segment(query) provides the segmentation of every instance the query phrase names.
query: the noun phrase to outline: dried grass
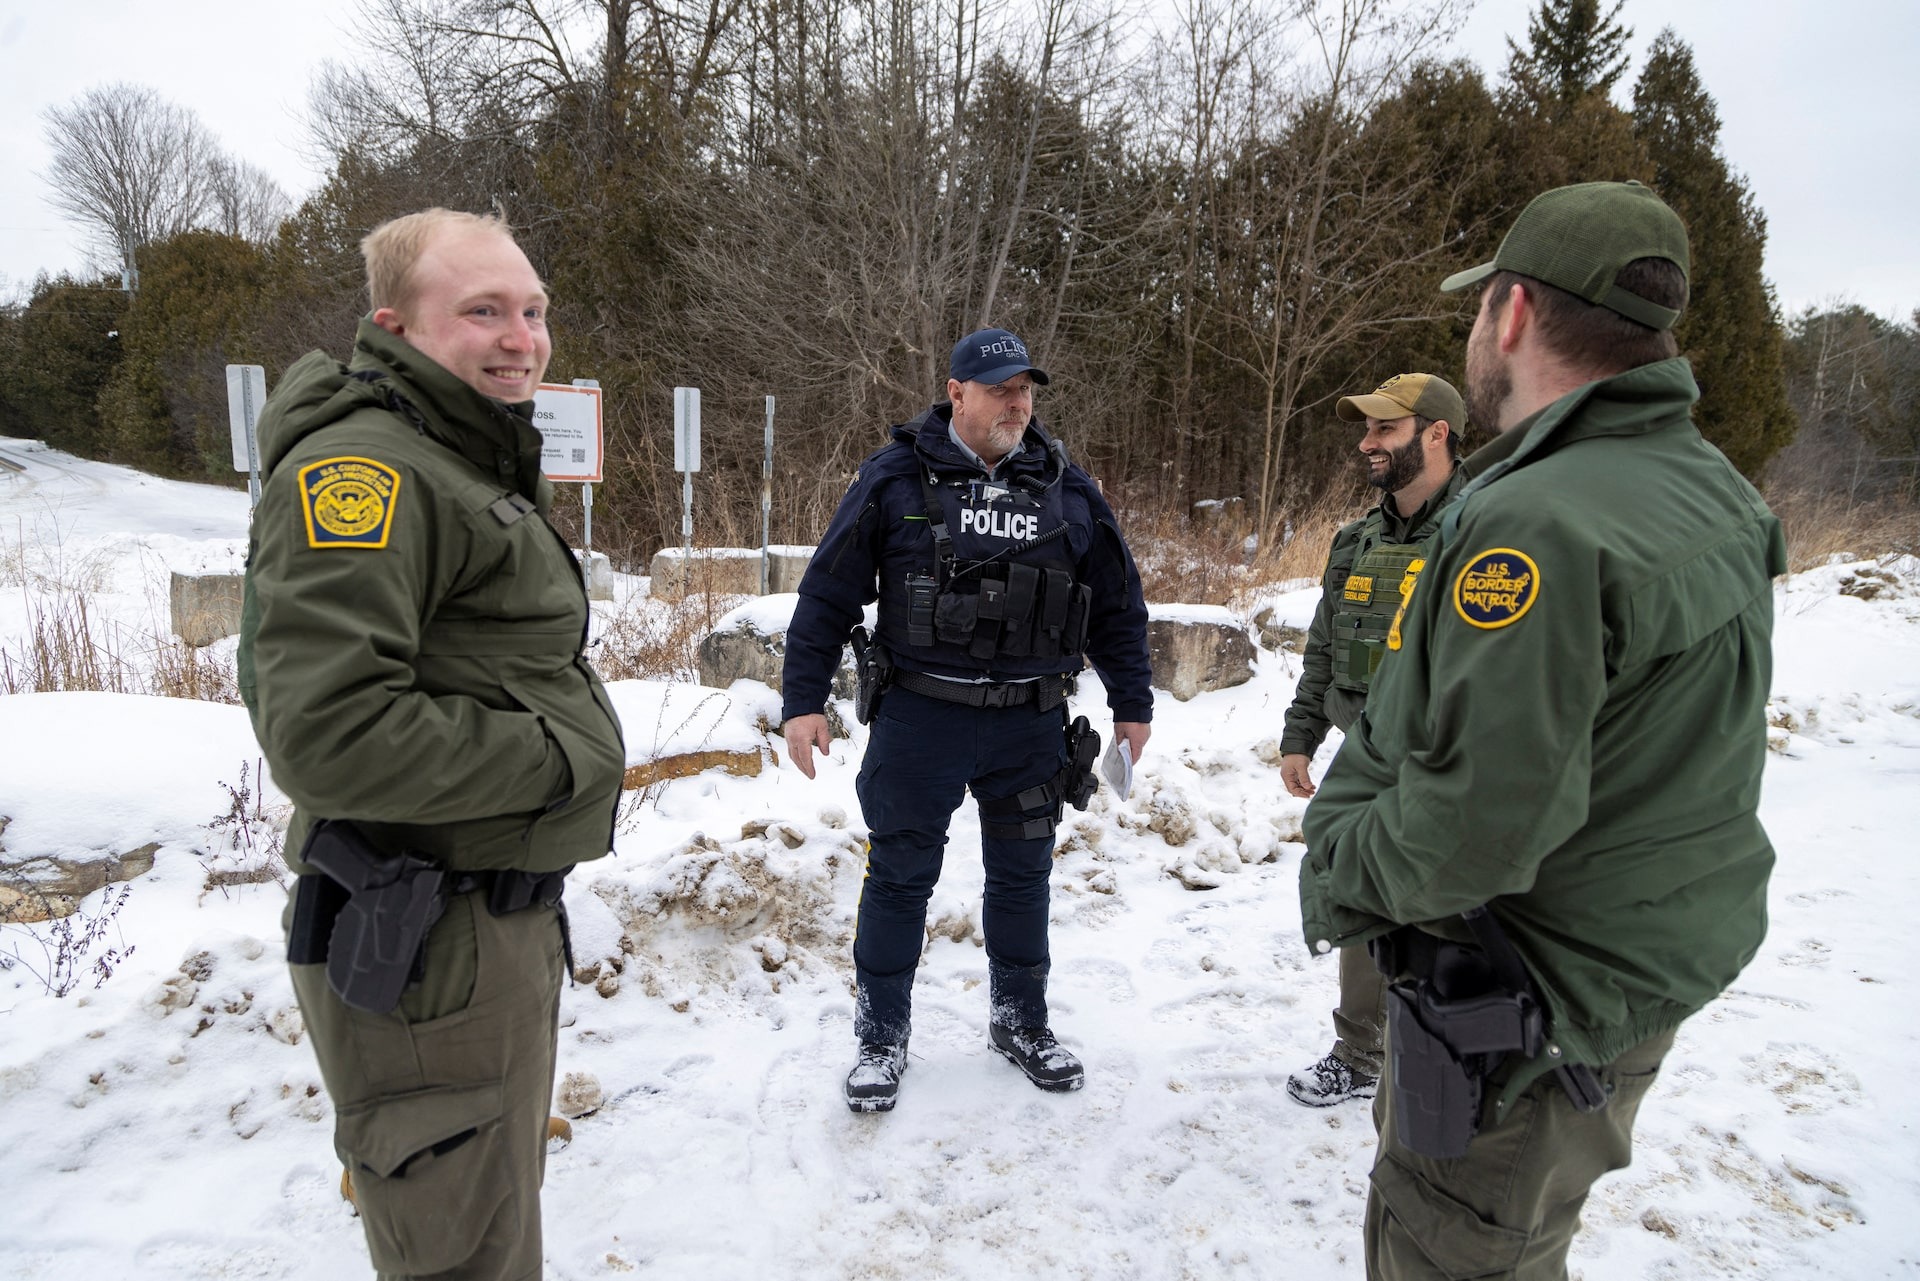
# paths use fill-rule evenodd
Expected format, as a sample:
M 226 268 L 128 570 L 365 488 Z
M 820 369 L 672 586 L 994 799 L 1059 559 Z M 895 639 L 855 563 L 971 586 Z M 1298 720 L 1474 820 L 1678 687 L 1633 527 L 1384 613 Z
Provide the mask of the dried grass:
M 1122 525 L 1140 570 L 1145 594 L 1149 602 L 1237 606 L 1266 589 L 1287 583 L 1319 579 L 1335 530 L 1366 512 L 1371 495 L 1339 490 L 1279 515 L 1274 536 L 1254 538 L 1251 520 L 1234 507 L 1214 508 L 1209 515 L 1196 518 L 1172 509 L 1125 513 Z
M 589 648 L 589 659 L 603 680 L 645 679 L 692 682 L 698 680 L 698 645 L 715 628 L 719 619 L 739 598 L 694 594 L 671 604 L 645 597 L 632 598 L 610 621 Z
M 64 584 L 22 584 L 29 625 L 18 649 L 0 645 L 0 694 L 85 690 L 127 693 L 142 692 L 140 676 L 114 641 L 112 627 L 95 623 L 86 592 Z M 96 639 L 96 627 L 104 634 Z
M 1920 505 L 1898 500 L 1853 502 L 1838 494 L 1776 484 L 1768 489 L 1767 500 L 1785 528 L 1790 571 L 1796 572 L 1827 563 L 1837 556 L 1862 559 L 1901 554 L 1920 555 Z
M 102 617 L 95 598 L 111 583 L 111 561 L 100 555 L 70 560 L 60 545 L 30 547 L 24 540 L 0 547 L 0 581 L 18 587 L 25 605 L 26 631 L 0 645 L 0 694 L 75 691 L 145 694 L 224 703 L 239 703 L 236 675 L 231 659 L 188 646 L 179 636 L 130 626 Z M 150 599 L 148 612 L 158 617 L 158 606 Z

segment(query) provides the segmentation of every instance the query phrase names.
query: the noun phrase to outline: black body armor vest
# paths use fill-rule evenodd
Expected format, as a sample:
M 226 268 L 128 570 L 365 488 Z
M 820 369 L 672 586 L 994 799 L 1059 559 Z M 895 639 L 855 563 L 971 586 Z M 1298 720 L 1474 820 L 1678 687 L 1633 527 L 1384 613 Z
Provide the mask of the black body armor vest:
M 943 480 L 922 468 L 921 486 L 936 553 L 935 573 L 908 578 L 906 633 L 913 649 L 943 651 L 947 662 L 987 666 L 999 659 L 1073 659 L 1075 669 L 1086 641 L 1091 592 L 1073 577 L 1074 564 L 1059 482 L 1043 485 L 1023 476 L 1007 484 L 976 477 Z

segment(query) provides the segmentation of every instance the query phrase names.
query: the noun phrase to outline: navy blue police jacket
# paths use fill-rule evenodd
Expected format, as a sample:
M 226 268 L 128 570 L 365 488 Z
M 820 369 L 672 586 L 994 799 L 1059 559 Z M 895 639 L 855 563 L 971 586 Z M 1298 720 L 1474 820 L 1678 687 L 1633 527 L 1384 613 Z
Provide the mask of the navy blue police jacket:
M 1078 669 L 1079 657 L 998 656 L 984 665 L 959 644 L 916 646 L 907 642 L 908 577 L 937 574 L 935 545 L 922 480 L 923 468 L 944 483 L 988 478 L 984 467 L 960 449 L 951 436 L 951 403 L 941 401 L 911 422 L 891 428 L 892 442 L 864 459 L 819 545 L 798 589 L 800 598 L 789 626 L 783 676 L 783 719 L 823 712 L 843 647 L 871 601 L 879 600 L 878 636 L 900 668 L 962 679 L 1017 680 Z M 1152 707 L 1144 598 L 1139 575 L 1111 509 L 1086 471 L 1073 464 L 1036 418 L 1030 421 L 1019 447 L 1001 463 L 993 483 L 1048 495 L 1048 511 L 1058 510 L 1075 580 L 1091 589 L 1084 655 L 1101 677 L 1115 721 L 1150 722 Z

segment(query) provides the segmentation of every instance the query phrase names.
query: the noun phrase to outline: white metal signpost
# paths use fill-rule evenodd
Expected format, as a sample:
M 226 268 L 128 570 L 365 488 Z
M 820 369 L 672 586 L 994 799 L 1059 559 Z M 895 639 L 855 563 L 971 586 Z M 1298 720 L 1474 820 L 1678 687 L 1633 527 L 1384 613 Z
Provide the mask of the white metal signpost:
M 692 493 L 692 474 L 700 470 L 700 389 L 696 387 L 676 387 L 674 391 L 675 408 L 674 469 L 683 474 L 683 561 L 682 572 L 687 582 L 691 582 Z
M 775 397 L 769 393 L 765 398 L 765 420 L 762 493 L 761 502 L 763 522 L 760 579 L 760 593 L 763 597 L 769 593 L 769 551 Z
M 257 505 L 260 494 L 259 465 L 256 427 L 258 416 L 266 398 L 264 368 L 256 365 L 229 365 L 226 371 L 232 441 L 232 457 L 235 470 L 249 473 L 250 506 Z

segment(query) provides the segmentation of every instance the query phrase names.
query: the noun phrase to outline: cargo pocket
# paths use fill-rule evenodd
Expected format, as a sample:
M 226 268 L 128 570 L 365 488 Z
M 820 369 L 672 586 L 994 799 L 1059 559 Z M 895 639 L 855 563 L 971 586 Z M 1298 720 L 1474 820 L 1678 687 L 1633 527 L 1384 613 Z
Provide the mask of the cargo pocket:
M 1399 1242 L 1369 1242 L 1370 1246 L 1417 1248 L 1434 1269 L 1450 1281 L 1507 1276 L 1518 1266 L 1529 1240 L 1529 1234 L 1485 1221 L 1474 1210 L 1431 1185 L 1423 1178 L 1387 1156 L 1378 1161 L 1370 1176 L 1375 1194 L 1381 1199 L 1393 1224 L 1385 1230 L 1405 1238 Z
M 353 1174 L 355 1198 L 375 1268 L 381 1273 L 424 1274 L 449 1270 L 470 1256 L 511 1191 L 502 1153 L 503 1086 L 500 1081 L 437 1087 L 383 1097 L 339 1110 L 335 1140 L 341 1159 Z

